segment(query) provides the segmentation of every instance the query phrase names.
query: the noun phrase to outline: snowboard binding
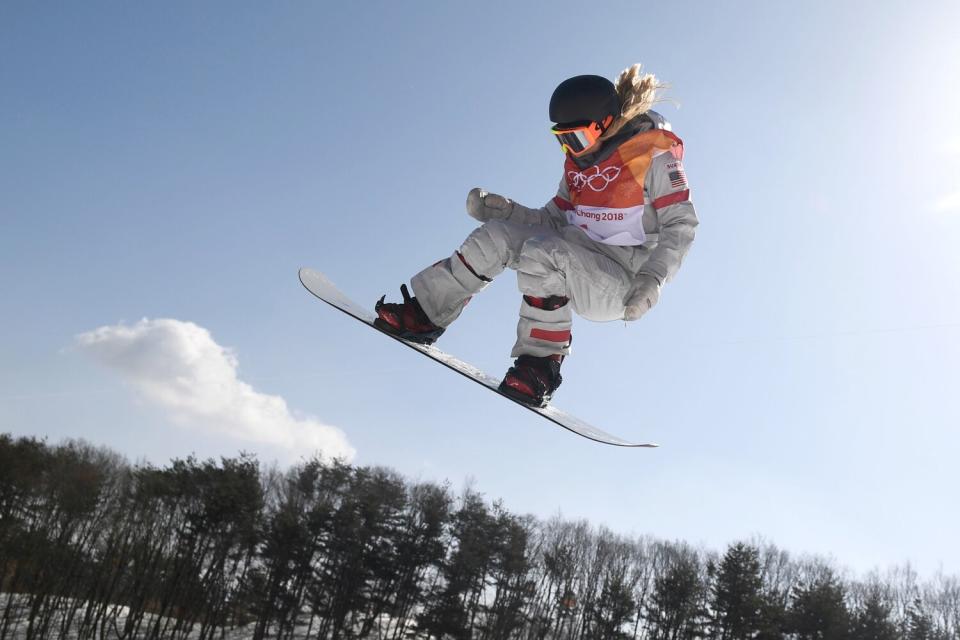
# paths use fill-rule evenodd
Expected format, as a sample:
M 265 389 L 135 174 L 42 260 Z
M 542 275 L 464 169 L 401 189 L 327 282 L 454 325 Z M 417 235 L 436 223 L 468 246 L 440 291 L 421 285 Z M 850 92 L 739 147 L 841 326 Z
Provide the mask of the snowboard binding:
M 375 304 L 375 311 L 377 316 L 374 320 L 374 325 L 381 331 L 408 341 L 424 345 L 432 345 L 445 330 L 431 322 L 414 296 L 410 296 L 405 284 L 401 285 L 402 303 L 384 303 L 385 295 Z
M 515 364 L 508 371 L 498 388 L 499 392 L 521 403 L 532 406 L 542 408 L 546 406 L 561 383 L 560 367 L 562 360 L 562 356 L 537 357 L 528 355 L 521 355 L 515 360 Z

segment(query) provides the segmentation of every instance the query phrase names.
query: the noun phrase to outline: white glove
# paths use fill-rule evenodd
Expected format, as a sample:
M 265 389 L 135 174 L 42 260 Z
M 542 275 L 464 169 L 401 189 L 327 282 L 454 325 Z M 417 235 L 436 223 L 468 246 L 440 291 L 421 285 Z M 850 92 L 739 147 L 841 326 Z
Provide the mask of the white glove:
M 466 206 L 468 214 L 479 221 L 484 222 L 493 219 L 508 219 L 513 210 L 514 202 L 500 195 L 486 192 L 480 188 L 473 188 L 468 195 Z
M 624 321 L 631 321 L 639 319 L 658 302 L 661 285 L 658 279 L 648 274 L 641 273 L 636 278 L 632 287 L 625 300 Z

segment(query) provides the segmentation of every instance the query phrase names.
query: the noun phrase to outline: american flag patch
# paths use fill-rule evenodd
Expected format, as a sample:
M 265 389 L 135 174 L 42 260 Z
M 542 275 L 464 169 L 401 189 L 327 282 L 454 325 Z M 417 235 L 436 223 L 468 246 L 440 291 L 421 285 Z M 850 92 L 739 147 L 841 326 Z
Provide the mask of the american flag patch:
M 676 171 L 671 171 L 668 175 L 671 184 L 671 188 L 678 189 L 687 187 L 687 181 L 684 170 L 679 167 Z

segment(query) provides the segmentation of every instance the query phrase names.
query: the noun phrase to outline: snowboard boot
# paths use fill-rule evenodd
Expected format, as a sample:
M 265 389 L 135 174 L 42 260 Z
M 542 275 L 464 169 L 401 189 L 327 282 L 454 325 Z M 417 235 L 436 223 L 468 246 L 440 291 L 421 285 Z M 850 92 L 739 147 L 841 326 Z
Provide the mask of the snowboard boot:
M 553 394 L 562 382 L 560 367 L 564 356 L 558 355 L 540 357 L 521 355 L 515 361 L 514 365 L 510 368 L 499 386 L 499 392 L 524 404 L 542 408 L 548 404 Z
M 431 322 L 415 298 L 410 296 L 406 285 L 401 285 L 401 291 L 403 298 L 403 303 L 384 303 L 385 295 L 375 304 L 375 311 L 378 317 L 374 321 L 374 325 L 382 331 L 411 342 L 426 345 L 433 344 L 445 330 Z

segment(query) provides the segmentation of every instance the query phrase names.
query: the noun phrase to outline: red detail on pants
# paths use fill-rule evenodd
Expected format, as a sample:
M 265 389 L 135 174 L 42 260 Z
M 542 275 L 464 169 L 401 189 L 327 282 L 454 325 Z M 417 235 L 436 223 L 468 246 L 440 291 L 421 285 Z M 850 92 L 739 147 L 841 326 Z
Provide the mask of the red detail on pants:
M 491 279 L 477 273 L 473 268 L 466 260 L 458 250 L 456 253 L 462 263 L 470 272 L 472 274 L 480 280 L 486 282 L 491 282 Z
M 553 342 L 564 343 L 569 342 L 571 337 L 571 331 L 569 330 L 556 331 L 533 328 L 530 333 L 530 337 L 537 339 Z
M 549 311 L 553 311 L 562 307 L 568 303 L 569 299 L 563 296 L 550 296 L 545 298 L 526 295 L 522 297 L 527 304 L 533 307 Z

